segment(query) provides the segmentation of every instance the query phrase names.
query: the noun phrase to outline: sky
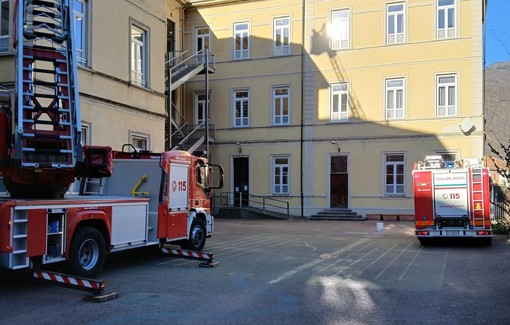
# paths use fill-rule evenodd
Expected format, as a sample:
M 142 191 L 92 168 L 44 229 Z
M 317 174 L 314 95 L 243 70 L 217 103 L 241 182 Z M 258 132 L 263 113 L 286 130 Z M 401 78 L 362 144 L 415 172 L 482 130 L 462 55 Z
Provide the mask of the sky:
M 498 62 L 510 62 L 510 0 L 489 0 L 488 5 L 486 19 L 486 50 L 485 55 L 486 67 Z

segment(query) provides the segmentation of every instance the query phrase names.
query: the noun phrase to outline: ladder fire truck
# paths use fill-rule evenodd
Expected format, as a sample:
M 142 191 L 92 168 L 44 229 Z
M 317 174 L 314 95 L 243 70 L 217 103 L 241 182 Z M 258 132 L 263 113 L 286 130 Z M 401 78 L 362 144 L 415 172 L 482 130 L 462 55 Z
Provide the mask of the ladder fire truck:
M 458 161 L 444 161 L 441 156 L 427 156 L 425 160 L 414 164 L 413 177 L 415 216 L 415 234 L 422 245 L 428 244 L 432 239 L 453 237 L 458 238 L 476 238 L 485 244 L 490 245 L 492 238 L 490 207 L 490 174 L 488 168 L 484 167 L 482 159 L 465 159 Z
M 59 262 L 68 262 L 72 273 L 85 277 L 94 277 L 102 268 L 106 253 L 147 246 L 174 243 L 191 250 L 200 251 L 214 230 L 214 219 L 211 213 L 211 190 L 223 186 L 223 171 L 221 166 L 209 163 L 206 158 L 183 151 L 170 151 L 159 154 L 139 152 L 128 146 L 117 152 L 108 147 L 91 146 L 82 148 L 80 141 L 80 115 L 77 80 L 76 57 L 73 45 L 72 0 L 19 0 L 15 4 L 16 90 L 0 92 L 0 171 L 10 196 L 0 198 L 0 267 L 15 270 Z M 72 183 L 81 179 L 80 195 L 64 195 Z

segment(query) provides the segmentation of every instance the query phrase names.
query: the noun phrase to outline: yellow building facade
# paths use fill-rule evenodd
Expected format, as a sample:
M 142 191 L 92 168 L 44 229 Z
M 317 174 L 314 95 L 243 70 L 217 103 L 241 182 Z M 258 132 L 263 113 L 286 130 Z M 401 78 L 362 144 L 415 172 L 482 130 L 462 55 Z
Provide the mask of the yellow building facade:
M 238 198 L 272 198 L 289 204 L 291 215 L 309 217 L 322 210 L 336 207 L 347 208 L 362 216 L 385 214 L 413 214 L 412 165 L 427 155 L 440 154 L 446 159 L 483 156 L 484 131 L 483 84 L 483 27 L 487 2 L 483 0 L 243 0 L 166 0 L 154 1 L 132 0 L 73 0 L 79 62 L 79 83 L 83 139 L 85 144 L 108 145 L 119 151 L 124 144 L 157 152 L 176 145 L 178 141 L 171 139 L 181 121 L 200 126 L 208 112 L 213 134 L 201 148 L 209 148 L 209 158 L 226 169 L 225 192 L 230 203 L 243 204 Z M 0 34 L 0 86 L 14 88 L 14 52 L 12 37 L 14 0 L 0 0 L 2 28 Z M 169 90 L 169 67 L 175 59 L 206 50 L 212 54 L 213 73 L 198 75 Z
M 178 1 L 153 1 L 131 0 L 100 1 L 90 0 L 69 0 L 73 5 L 73 18 L 75 30 L 75 45 L 78 62 L 78 71 L 81 113 L 82 139 L 84 144 L 107 145 L 116 150 L 121 150 L 124 144 L 129 144 L 138 149 L 160 151 L 165 150 L 165 121 L 167 121 L 165 86 L 165 64 L 168 47 L 173 51 L 183 43 L 179 40 L 184 2 Z M 2 30 L 0 36 L 0 85 L 7 89 L 14 89 L 15 51 L 13 44 L 15 0 L 0 0 L 1 10 Z M 170 26 L 173 32 L 168 36 Z
M 185 47 L 196 49 L 201 33 L 208 35 L 209 49 L 215 54 L 216 72 L 210 76 L 210 116 L 216 128 L 211 153 L 215 161 L 227 166 L 227 189 L 235 196 L 272 197 L 288 202 L 293 215 L 308 217 L 322 210 L 335 207 L 348 208 L 363 216 L 385 214 L 404 215 L 413 213 L 412 167 L 414 162 L 423 160 L 426 155 L 439 154 L 446 160 L 483 156 L 484 128 L 483 117 L 483 30 L 486 1 L 434 0 L 386 1 L 382 0 L 250 1 L 192 1 L 185 18 Z M 188 107 L 196 106 L 193 101 L 203 90 L 203 78 L 197 77 L 186 86 L 185 95 Z

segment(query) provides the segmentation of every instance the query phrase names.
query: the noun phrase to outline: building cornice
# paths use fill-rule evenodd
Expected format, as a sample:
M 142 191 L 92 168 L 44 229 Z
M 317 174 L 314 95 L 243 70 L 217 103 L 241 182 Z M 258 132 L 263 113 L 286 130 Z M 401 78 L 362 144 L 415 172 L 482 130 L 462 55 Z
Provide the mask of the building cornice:
M 186 3 L 185 7 L 186 9 L 190 9 L 204 7 L 208 7 L 237 3 L 244 3 L 261 1 L 263 0 L 187 0 Z

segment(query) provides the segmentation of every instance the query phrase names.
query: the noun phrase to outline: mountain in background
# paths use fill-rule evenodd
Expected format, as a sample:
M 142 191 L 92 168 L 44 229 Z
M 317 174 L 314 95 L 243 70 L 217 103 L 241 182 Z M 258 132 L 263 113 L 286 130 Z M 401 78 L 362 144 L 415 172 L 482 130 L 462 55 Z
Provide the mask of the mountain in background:
M 485 71 L 485 94 L 486 116 L 486 155 L 493 155 L 490 150 L 488 143 L 497 149 L 500 149 L 500 142 L 507 147 L 510 143 L 510 62 L 503 62 L 494 64 L 488 67 Z

